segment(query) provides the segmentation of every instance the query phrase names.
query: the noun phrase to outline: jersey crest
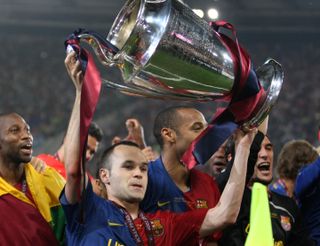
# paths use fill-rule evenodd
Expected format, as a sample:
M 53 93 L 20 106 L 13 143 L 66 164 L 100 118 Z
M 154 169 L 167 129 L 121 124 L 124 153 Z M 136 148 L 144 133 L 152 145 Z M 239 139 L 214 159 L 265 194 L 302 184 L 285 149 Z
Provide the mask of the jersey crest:
M 196 207 L 197 209 L 208 208 L 207 200 L 203 199 L 197 199 L 196 202 Z
M 151 222 L 153 234 L 155 237 L 162 236 L 164 233 L 164 228 L 162 224 L 161 223 L 160 219 L 154 219 L 156 220 L 151 220 Z
M 282 228 L 286 231 L 290 231 L 291 229 L 290 217 L 280 215 L 282 216 L 280 216 L 281 218 L 281 224 Z

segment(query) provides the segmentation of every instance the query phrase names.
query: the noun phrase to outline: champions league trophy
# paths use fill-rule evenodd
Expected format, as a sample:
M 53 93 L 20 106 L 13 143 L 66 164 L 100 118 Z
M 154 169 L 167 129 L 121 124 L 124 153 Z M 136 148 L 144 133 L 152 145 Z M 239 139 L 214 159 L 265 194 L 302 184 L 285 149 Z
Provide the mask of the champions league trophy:
M 93 49 L 102 64 L 108 68 L 116 65 L 121 71 L 124 82 L 118 83 L 104 80 L 109 86 L 127 94 L 160 99 L 172 99 L 188 101 L 208 101 L 221 100 L 232 101 L 237 93 L 236 91 L 239 87 L 241 74 L 244 64 L 248 69 L 248 73 L 244 80 L 248 80 L 249 76 L 256 78 L 257 83 L 266 92 L 248 118 L 243 122 L 244 126 L 250 127 L 259 125 L 269 113 L 279 94 L 283 80 L 283 72 L 281 66 L 275 60 L 269 59 L 259 68 L 255 72 L 251 67 L 250 57 L 246 65 L 240 53 L 246 53 L 235 41 L 220 33 L 208 23 L 197 16 L 188 6 L 177 0 L 128 0 L 119 13 L 106 39 L 95 33 L 87 32 L 78 33 L 76 38 L 89 44 Z M 230 48 L 228 42 L 234 44 L 235 49 Z

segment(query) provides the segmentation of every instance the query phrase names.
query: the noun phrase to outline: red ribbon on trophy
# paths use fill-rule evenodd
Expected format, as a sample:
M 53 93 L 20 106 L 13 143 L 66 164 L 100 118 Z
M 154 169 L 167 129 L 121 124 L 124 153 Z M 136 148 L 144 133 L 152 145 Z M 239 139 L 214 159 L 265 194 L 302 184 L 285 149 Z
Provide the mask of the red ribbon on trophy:
M 100 73 L 96 67 L 93 59 L 91 55 L 84 49 L 80 47 L 79 42 L 75 34 L 71 34 L 65 42 L 65 48 L 71 46 L 76 53 L 82 67 L 82 70 L 84 74 L 84 79 L 81 92 L 80 113 L 80 153 L 79 160 L 80 160 L 82 173 L 87 173 L 85 172 L 86 150 L 87 141 L 89 126 L 92 121 L 93 117 L 99 97 L 101 89 L 101 80 Z M 85 191 L 85 187 L 83 187 L 83 192 Z M 85 182 L 82 183 L 85 185 Z M 81 196 L 79 193 L 79 197 Z
M 219 33 L 222 41 L 232 56 L 235 70 L 235 80 L 234 87 L 232 90 L 231 100 L 227 108 L 218 110 L 208 126 L 191 144 L 187 151 L 184 154 L 181 161 L 191 170 L 196 164 L 204 164 L 219 148 L 234 131 L 238 127 L 249 118 L 255 111 L 259 102 L 265 97 L 265 91 L 261 86 L 251 64 L 251 59 L 245 50 L 239 45 L 234 27 L 231 24 L 224 21 L 210 23 L 216 32 L 222 27 L 232 31 L 235 41 L 223 34 Z

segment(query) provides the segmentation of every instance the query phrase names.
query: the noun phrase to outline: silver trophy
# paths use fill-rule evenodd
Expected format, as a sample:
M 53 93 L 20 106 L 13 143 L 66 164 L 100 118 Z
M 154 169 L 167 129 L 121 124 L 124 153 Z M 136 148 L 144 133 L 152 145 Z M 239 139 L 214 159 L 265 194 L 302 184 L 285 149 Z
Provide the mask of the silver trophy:
M 188 101 L 210 101 L 229 98 L 235 85 L 235 66 L 230 52 L 222 41 L 219 33 L 215 31 L 207 22 L 197 16 L 188 6 L 177 0 L 128 0 L 119 13 L 106 39 L 97 34 L 91 33 L 79 33 L 78 38 L 91 46 L 102 64 L 107 67 L 116 66 L 122 71 L 123 82 L 117 83 L 108 80 L 104 80 L 109 86 L 127 94 L 160 99 L 172 99 Z M 259 104 L 259 107 L 245 124 L 249 126 L 255 126 L 261 123 L 270 111 L 278 96 L 283 82 L 283 72 L 280 64 L 269 58 L 260 68 L 255 71 L 261 83 L 267 92 L 263 102 Z

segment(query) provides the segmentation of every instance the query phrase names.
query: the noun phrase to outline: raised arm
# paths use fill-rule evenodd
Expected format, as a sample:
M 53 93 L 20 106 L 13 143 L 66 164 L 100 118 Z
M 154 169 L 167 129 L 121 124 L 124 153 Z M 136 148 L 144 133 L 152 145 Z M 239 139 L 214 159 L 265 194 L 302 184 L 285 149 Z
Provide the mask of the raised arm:
M 127 119 L 125 124 L 128 132 L 128 136 L 125 139 L 129 141 L 132 141 L 139 145 L 140 148 L 143 149 L 147 146 L 146 145 L 144 134 L 144 130 L 143 127 L 138 120 L 134 118 L 129 118 L 131 119 Z
M 81 176 L 79 155 L 80 149 L 79 143 L 80 141 L 80 110 L 81 92 L 83 81 L 83 74 L 80 63 L 76 58 L 75 52 L 70 52 L 67 56 L 65 60 L 65 65 L 69 75 L 75 85 L 76 93 L 74 104 L 71 115 L 64 143 L 65 161 L 65 166 L 66 170 L 67 180 L 65 188 L 65 194 L 67 199 L 70 204 L 76 203 L 78 200 L 78 195 L 79 193 Z
M 213 231 L 222 229 L 226 226 L 235 223 L 239 212 L 244 190 L 247 167 L 247 163 L 250 151 L 250 147 L 255 136 L 257 132 L 256 128 L 245 134 L 239 132 L 240 136 L 240 140 L 237 145 L 234 162 L 228 181 L 221 195 L 219 202 L 217 206 L 209 210 L 206 216 L 200 229 L 200 236 L 204 237 L 212 233 Z
M 140 148 L 146 157 L 148 161 L 153 161 L 157 159 L 157 155 L 154 151 L 151 146 L 147 146 L 146 143 L 144 135 L 144 130 L 142 125 L 137 119 L 133 118 L 128 118 L 125 123 L 128 133 L 128 134 L 123 140 L 134 142 L 139 145 Z M 122 140 L 119 136 L 113 137 L 112 144 L 122 141 Z
M 260 124 L 258 128 L 258 132 L 251 146 L 248 162 L 247 171 L 247 181 L 250 179 L 254 171 L 254 167 L 256 162 L 258 153 L 260 150 L 261 144 L 267 132 L 269 116 L 267 116 L 264 121 Z M 233 165 L 234 159 L 232 155 L 232 158 L 228 163 L 224 172 L 223 172 L 216 177 L 216 181 L 219 187 L 220 191 L 221 192 L 222 192 L 230 176 L 230 173 Z M 234 150 L 230 149 L 231 153 L 229 154 L 234 155 Z M 232 143 L 235 144 L 237 143 Z

